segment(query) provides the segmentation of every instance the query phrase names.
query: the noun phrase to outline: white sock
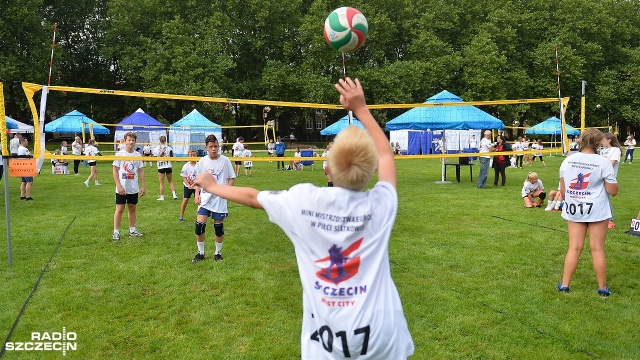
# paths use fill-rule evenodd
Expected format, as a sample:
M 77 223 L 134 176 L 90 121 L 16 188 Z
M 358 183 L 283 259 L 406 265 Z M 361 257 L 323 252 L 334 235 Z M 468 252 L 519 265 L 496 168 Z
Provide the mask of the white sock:
M 177 197 L 177 195 L 175 191 L 172 191 L 172 193 L 173 197 Z
M 215 254 L 220 254 L 223 246 L 223 243 L 219 243 L 217 242 L 215 243 L 216 247 Z
M 555 205 L 555 201 L 549 201 L 549 202 L 546 208 L 545 209 L 545 210 L 549 210 L 553 209 L 554 205 Z
M 134 226 L 135 227 L 130 227 L 130 231 L 129 229 L 130 233 L 131 233 L 135 231 L 136 231 L 136 227 Z
M 563 203 L 560 201 L 556 201 L 554 206 L 554 210 L 559 210 L 560 206 Z
M 113 233 L 116 234 L 120 235 L 119 234 L 119 229 L 114 229 Z
M 199 253 L 203 255 L 205 254 L 205 246 L 204 241 L 202 242 L 197 242 L 198 250 Z

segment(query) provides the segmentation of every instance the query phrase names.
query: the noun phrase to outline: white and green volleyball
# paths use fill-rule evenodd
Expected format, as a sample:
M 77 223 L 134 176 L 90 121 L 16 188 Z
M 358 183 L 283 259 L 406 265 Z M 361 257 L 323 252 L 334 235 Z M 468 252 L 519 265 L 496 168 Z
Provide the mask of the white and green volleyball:
M 324 36 L 326 41 L 332 48 L 341 52 L 352 52 L 361 47 L 365 40 L 368 33 L 368 22 L 362 13 L 357 9 L 349 7 L 340 7 L 330 13 L 325 21 L 324 30 Z

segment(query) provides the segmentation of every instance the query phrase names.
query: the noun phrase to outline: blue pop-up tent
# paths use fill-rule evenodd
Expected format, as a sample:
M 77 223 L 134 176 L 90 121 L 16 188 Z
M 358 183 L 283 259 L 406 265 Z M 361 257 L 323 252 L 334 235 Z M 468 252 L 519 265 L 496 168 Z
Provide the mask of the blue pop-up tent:
M 137 137 L 137 143 L 142 144 L 149 143 L 154 146 L 159 144 L 159 140 L 160 136 L 167 136 L 167 126 L 152 117 L 139 108 L 134 113 L 127 117 L 117 124 L 115 134 L 115 140 L 116 142 L 124 139 L 124 135 L 128 132 L 134 132 Z
M 6 129 L 16 129 L 18 128 L 18 124 L 15 121 L 15 120 L 7 116 L 5 116 L 6 125 Z
M 349 122 L 348 115 L 346 115 L 334 123 L 325 128 L 326 129 L 321 130 L 320 134 L 324 136 L 335 135 L 348 126 L 349 126 Z M 352 120 L 352 125 L 357 126 L 363 129 L 365 128 L 360 121 L 353 117 Z
M 205 148 L 205 140 L 207 136 L 211 134 L 215 135 L 219 142 L 222 143 L 222 130 L 221 126 L 211 121 L 194 109 L 191 113 L 171 125 L 169 131 L 169 142 L 173 149 L 174 156 L 183 157 L 187 156 L 190 149 L 203 151 Z
M 552 117 L 532 127 L 525 130 L 525 134 L 546 135 L 561 135 L 562 132 L 561 127 L 561 120 L 556 117 Z M 579 130 L 567 124 L 565 124 L 566 131 L 567 135 L 576 136 L 580 134 Z
M 414 108 L 386 123 L 386 130 L 458 130 L 481 129 L 504 129 L 505 125 L 501 120 L 485 112 L 474 106 L 464 105 L 460 106 L 446 106 L 420 107 Z M 463 102 L 462 98 L 445 90 L 429 98 L 425 103 L 442 103 Z
M 76 110 L 75 110 L 45 125 L 45 132 L 75 133 L 90 133 L 92 128 L 93 134 L 108 134 L 111 132 L 107 128 L 99 124 L 82 113 Z

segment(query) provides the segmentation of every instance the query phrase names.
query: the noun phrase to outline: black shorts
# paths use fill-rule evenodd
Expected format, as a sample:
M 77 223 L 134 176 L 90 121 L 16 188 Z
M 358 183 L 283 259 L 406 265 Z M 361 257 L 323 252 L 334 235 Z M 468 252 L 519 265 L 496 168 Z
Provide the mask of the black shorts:
M 243 163 L 240 161 L 235 161 L 235 165 L 240 165 Z
M 158 169 L 158 173 L 165 174 L 172 174 L 172 168 L 165 168 L 161 169 Z
M 191 189 L 183 185 L 183 198 L 188 199 L 192 196 L 190 195 L 195 195 L 195 189 Z
M 543 161 L 543 159 L 542 155 L 534 155 L 532 161 L 535 161 L 536 158 L 540 158 L 540 161 Z
M 87 162 L 88 166 L 93 167 L 95 167 L 97 163 L 96 161 L 89 161 Z
M 117 193 L 115 194 L 116 204 L 117 205 L 123 205 L 129 203 L 127 204 L 136 205 L 138 202 L 138 193 L 132 194 L 121 195 Z

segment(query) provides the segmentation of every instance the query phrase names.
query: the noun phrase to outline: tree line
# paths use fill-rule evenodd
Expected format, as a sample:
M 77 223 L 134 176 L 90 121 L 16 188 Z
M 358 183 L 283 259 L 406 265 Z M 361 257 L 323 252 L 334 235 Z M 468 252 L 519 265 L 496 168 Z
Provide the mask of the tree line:
M 329 0 L 136 0 L 2 0 L 0 7 L 0 77 L 5 85 L 6 114 L 29 123 L 30 113 L 19 82 L 47 83 L 54 22 L 58 26 L 51 85 L 233 98 L 319 103 L 338 103 L 333 85 L 342 75 L 342 55 L 328 47 L 323 37 L 324 20 L 332 10 L 345 4 Z M 580 122 L 581 81 L 587 81 L 586 114 L 587 126 L 619 125 L 623 134 L 640 126 L 640 2 L 636 0 L 390 0 L 354 1 L 348 5 L 359 9 L 369 21 L 369 37 L 360 51 L 344 56 L 348 75 L 362 79 L 370 104 L 418 103 L 445 89 L 469 101 L 558 97 L 555 49 L 557 45 L 562 96 L 573 97 L 567 109 L 567 121 L 576 127 Z M 224 104 L 51 92 L 46 115 L 52 119 L 76 109 L 103 123 L 116 123 L 140 107 L 165 124 L 175 122 L 194 108 L 221 125 L 263 124 L 263 107 L 246 105 L 232 110 Z M 559 113 L 558 103 L 482 107 L 509 125 L 518 123 L 531 126 Z M 304 120 L 314 115 L 314 109 L 273 107 L 268 117 L 279 121 L 282 134 L 304 126 Z M 376 117 L 382 125 L 406 109 L 375 110 Z M 338 111 L 323 112 L 329 121 L 345 114 Z

